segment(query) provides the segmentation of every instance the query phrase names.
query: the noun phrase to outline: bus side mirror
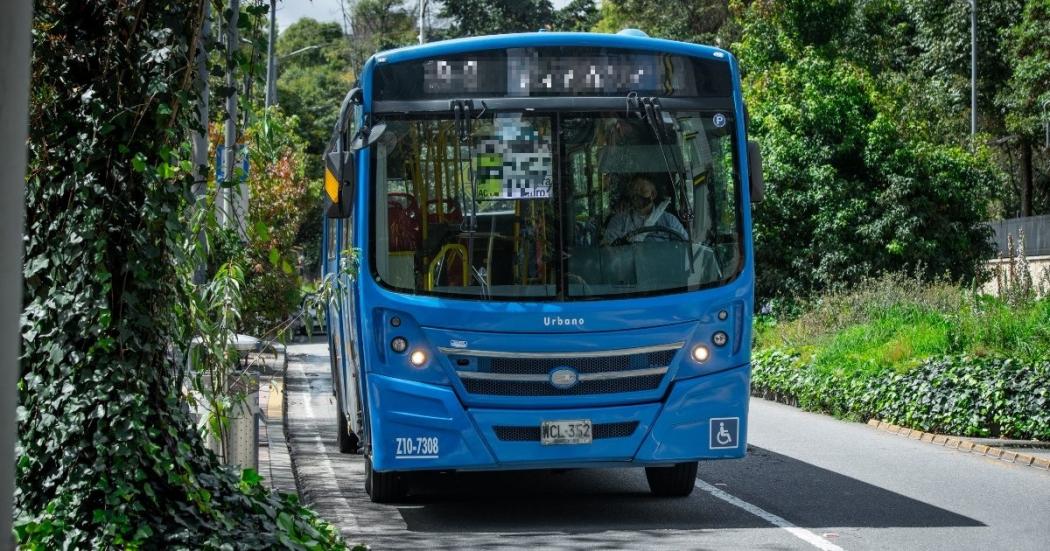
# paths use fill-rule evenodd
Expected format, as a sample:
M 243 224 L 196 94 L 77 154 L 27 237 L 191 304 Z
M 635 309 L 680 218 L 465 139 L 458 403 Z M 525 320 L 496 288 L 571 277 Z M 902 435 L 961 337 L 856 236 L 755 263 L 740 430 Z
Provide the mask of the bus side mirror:
M 761 152 L 758 143 L 754 141 L 748 141 L 749 174 L 750 184 L 750 197 L 752 203 L 759 203 L 763 201 L 765 191 L 763 171 L 762 166 L 763 162 Z
M 355 164 L 355 153 L 342 151 L 337 150 L 328 152 L 325 156 L 324 189 L 330 203 L 327 213 L 328 218 L 347 218 L 351 215 L 356 181 Z

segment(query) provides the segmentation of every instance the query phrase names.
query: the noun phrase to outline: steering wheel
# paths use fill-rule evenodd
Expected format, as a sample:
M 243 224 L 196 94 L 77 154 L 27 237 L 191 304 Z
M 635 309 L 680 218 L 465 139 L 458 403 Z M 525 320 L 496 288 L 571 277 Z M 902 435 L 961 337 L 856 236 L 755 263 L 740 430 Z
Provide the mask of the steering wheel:
M 673 241 L 684 242 L 688 242 L 688 239 L 684 238 L 681 234 L 671 229 L 660 226 L 644 226 L 635 229 L 620 237 L 614 240 L 611 244 L 615 246 L 627 245 L 634 237 L 643 234 L 653 233 L 657 232 L 665 234 Z

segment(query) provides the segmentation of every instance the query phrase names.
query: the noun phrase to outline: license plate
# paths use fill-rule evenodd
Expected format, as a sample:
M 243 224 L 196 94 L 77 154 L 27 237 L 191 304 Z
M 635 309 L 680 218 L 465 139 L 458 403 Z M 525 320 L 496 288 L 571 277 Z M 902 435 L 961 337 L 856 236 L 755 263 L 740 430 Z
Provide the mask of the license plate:
M 590 444 L 592 441 L 592 425 L 589 419 L 582 420 L 569 420 L 543 421 L 541 427 L 541 444 L 546 445 L 571 444 Z

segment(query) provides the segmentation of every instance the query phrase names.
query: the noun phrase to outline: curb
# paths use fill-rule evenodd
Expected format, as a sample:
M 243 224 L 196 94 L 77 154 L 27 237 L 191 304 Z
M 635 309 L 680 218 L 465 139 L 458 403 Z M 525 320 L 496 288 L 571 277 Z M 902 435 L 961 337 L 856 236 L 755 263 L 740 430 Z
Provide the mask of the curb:
M 269 482 L 271 489 L 285 493 L 297 493 L 298 491 L 292 470 L 289 450 L 284 430 L 282 407 L 285 397 L 284 379 L 282 372 L 278 371 L 271 376 L 266 376 L 266 399 L 264 403 L 260 403 L 260 411 L 263 423 L 262 428 L 266 436 L 265 441 L 260 441 L 260 447 L 267 447 L 267 472 L 263 475 Z
M 875 419 L 867 421 L 867 425 L 881 431 L 892 433 L 911 439 L 942 446 L 964 452 L 977 454 L 1024 466 L 1032 467 L 1041 470 L 1050 471 L 1050 458 L 1042 458 L 973 442 L 967 439 L 924 432 L 895 425 Z

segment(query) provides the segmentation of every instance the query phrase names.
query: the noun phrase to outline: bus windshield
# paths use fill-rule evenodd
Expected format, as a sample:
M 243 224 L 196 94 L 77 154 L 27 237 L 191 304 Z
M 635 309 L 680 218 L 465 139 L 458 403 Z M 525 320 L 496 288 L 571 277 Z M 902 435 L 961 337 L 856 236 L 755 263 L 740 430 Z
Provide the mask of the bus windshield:
M 713 111 L 664 111 L 649 115 L 629 110 L 594 112 L 489 111 L 466 122 L 447 113 L 383 115 L 387 130 L 371 150 L 374 186 L 374 278 L 397 292 L 493 300 L 593 300 L 682 292 L 722 284 L 735 276 L 742 267 L 742 240 L 733 113 Z

